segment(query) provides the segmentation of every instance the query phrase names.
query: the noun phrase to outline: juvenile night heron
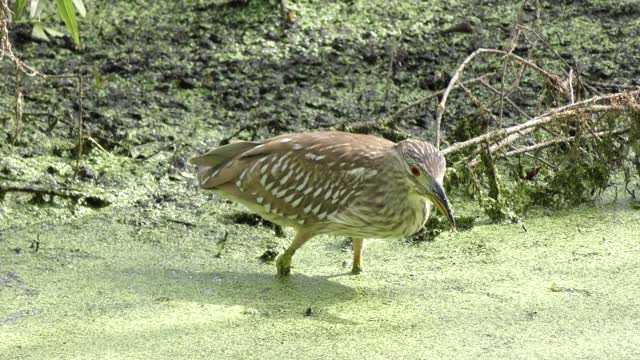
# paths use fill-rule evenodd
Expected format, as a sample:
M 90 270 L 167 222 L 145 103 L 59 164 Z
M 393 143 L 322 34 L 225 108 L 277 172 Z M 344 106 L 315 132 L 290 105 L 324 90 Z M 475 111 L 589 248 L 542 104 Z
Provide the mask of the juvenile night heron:
M 427 220 L 432 204 L 448 217 L 451 228 L 455 230 L 455 221 L 442 185 L 446 167 L 445 158 L 432 144 L 414 140 L 407 140 L 396 143 L 374 136 L 335 132 L 317 132 L 282 135 L 258 142 L 238 142 L 216 148 L 189 161 L 197 166 L 197 176 L 200 187 L 243 204 L 264 218 L 277 224 L 294 228 L 297 233 L 291 245 L 277 260 L 277 270 L 279 275 L 289 275 L 292 255 L 307 241 L 320 233 L 352 237 L 354 254 L 352 273 L 362 272 L 363 238 L 396 238 L 409 236 L 419 230 Z

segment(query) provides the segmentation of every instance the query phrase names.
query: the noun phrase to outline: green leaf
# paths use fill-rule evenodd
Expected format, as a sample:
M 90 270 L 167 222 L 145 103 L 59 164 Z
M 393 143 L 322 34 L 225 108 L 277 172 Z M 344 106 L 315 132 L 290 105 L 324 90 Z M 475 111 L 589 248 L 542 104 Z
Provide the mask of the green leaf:
M 76 44 L 76 46 L 80 46 L 80 41 L 79 36 L 78 27 L 73 6 L 73 0 L 56 0 L 58 11 L 60 16 L 63 20 L 67 28 L 71 34 Z
M 34 23 L 33 26 L 31 36 L 36 39 L 47 41 L 49 41 L 49 39 L 44 30 L 44 29 L 40 23 Z
M 15 4 L 15 11 L 14 9 L 15 17 L 17 18 L 19 17 L 26 6 L 27 4 L 27 0 L 17 0 Z
M 30 5 L 30 18 L 35 18 L 39 17 L 43 10 L 46 2 L 42 0 L 31 0 Z
M 49 27 L 43 26 L 44 31 L 49 35 L 55 37 L 61 37 L 65 35 L 61 32 Z
M 81 17 L 85 17 L 86 15 L 86 9 L 84 5 L 83 0 L 73 0 L 73 3 L 78 13 Z

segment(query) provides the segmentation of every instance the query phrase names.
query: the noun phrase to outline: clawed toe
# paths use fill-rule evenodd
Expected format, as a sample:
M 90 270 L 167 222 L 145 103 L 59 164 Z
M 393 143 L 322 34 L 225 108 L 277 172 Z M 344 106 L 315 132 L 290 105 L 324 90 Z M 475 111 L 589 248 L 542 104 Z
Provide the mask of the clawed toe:
M 278 276 L 286 276 L 290 275 L 291 269 L 290 267 L 277 267 L 277 272 Z
M 289 275 L 291 271 L 290 262 L 290 257 L 285 257 L 284 255 L 279 257 L 276 263 L 277 270 L 277 274 L 280 276 L 287 276 Z
M 363 268 L 360 266 L 355 266 L 355 264 L 352 268 L 351 273 L 353 275 L 358 275 L 362 273 L 363 272 Z

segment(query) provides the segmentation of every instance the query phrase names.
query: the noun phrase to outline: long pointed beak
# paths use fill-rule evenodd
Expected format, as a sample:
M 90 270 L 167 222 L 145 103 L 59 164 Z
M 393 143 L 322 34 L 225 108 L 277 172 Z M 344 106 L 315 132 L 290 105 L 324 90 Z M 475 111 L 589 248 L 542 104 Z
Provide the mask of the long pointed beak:
M 456 231 L 456 226 L 455 219 L 450 208 L 448 199 L 441 184 L 437 182 L 432 183 L 431 191 L 432 199 L 434 204 L 439 211 L 448 218 L 450 225 L 452 231 Z

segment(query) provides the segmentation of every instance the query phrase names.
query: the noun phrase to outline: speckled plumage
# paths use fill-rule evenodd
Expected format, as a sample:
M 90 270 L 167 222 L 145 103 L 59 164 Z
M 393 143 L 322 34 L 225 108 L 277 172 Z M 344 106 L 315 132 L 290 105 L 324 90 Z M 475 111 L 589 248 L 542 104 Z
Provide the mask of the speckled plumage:
M 198 180 L 202 188 L 239 202 L 269 221 L 299 230 L 290 255 L 308 239 L 319 234 L 341 235 L 356 238 L 396 238 L 411 235 L 423 226 L 429 214 L 431 204 L 418 190 L 407 167 L 406 158 L 417 159 L 429 176 L 441 182 L 446 168 L 444 157 L 431 145 L 423 142 L 408 140 L 397 144 L 378 137 L 338 132 L 318 132 L 282 135 L 259 142 L 242 142 L 221 147 L 191 161 L 198 166 Z M 279 259 L 279 272 L 288 273 L 288 268 L 281 271 Z M 359 272 L 354 262 L 354 272 Z

